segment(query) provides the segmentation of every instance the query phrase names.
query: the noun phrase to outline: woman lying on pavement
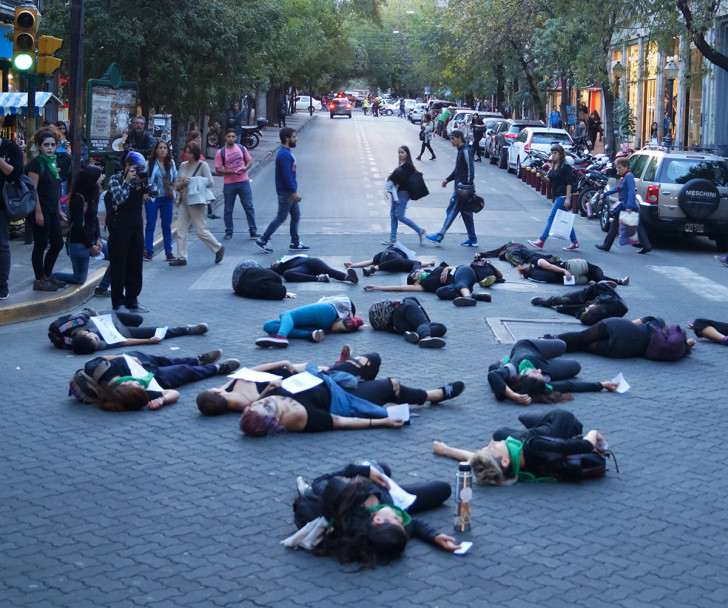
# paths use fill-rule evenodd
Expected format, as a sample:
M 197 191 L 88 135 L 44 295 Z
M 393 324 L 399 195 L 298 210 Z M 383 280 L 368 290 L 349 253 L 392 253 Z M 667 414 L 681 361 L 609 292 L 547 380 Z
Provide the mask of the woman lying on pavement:
M 288 338 L 305 339 L 320 343 L 324 338 L 326 333 L 344 333 L 356 331 L 363 325 L 363 319 L 355 316 L 356 308 L 348 296 L 328 296 L 320 299 L 317 303 L 304 306 L 280 313 L 279 319 L 266 321 L 263 328 L 268 335 L 256 340 L 256 345 L 265 348 L 286 348 L 288 344 Z
M 375 330 L 381 330 L 397 334 L 404 335 L 406 341 L 418 345 L 423 348 L 442 348 L 446 344 L 443 338 L 447 330 L 444 324 L 431 322 L 426 312 L 418 300 L 413 297 L 406 297 L 401 300 L 394 301 L 386 300 L 378 302 L 371 306 L 369 310 L 369 319 L 371 327 Z
M 531 298 L 531 305 L 553 308 L 557 312 L 573 316 L 580 320 L 582 324 L 590 326 L 605 318 L 616 317 L 622 317 L 628 312 L 628 308 L 616 291 L 606 280 L 568 293 L 562 296 L 540 297 Z
M 271 264 L 271 269 L 278 273 L 288 282 L 330 282 L 331 277 L 337 281 L 348 282 L 354 284 L 358 283 L 358 276 L 355 270 L 351 268 L 345 273 L 329 266 L 322 260 L 318 258 L 313 258 L 306 255 L 284 256 Z
M 696 335 L 724 345 L 728 346 L 728 323 L 699 318 L 687 325 L 689 329 L 693 329 Z
M 409 274 L 406 285 L 377 286 L 369 285 L 364 286 L 364 291 L 423 292 L 435 293 L 440 299 L 453 301 L 455 306 L 475 306 L 478 301 L 491 302 L 490 294 L 480 293 L 473 294 L 472 290 L 476 280 L 475 272 L 467 265 L 449 266 L 444 263 L 430 271 L 414 270 Z
M 675 360 L 689 355 L 692 348 L 696 343 L 696 339 L 686 339 L 683 333 L 679 344 L 680 348 L 668 359 L 648 351 L 651 346 L 651 340 L 656 330 L 665 328 L 665 321 L 658 317 L 647 316 L 633 321 L 620 318 L 610 318 L 600 321 L 595 325 L 580 332 L 571 332 L 545 337 L 559 339 L 565 342 L 567 352 L 585 352 L 611 358 L 623 358 L 642 357 L 659 360 Z
M 88 361 L 82 369 L 77 371 L 70 384 L 69 395 L 83 402 L 107 411 L 137 411 L 146 405 L 152 410 L 176 402 L 180 396 L 179 392 L 171 389 L 216 375 L 228 375 L 240 366 L 240 362 L 235 359 L 229 359 L 219 364 L 215 363 L 222 357 L 222 350 L 218 349 L 197 356 L 172 358 L 150 355 L 133 350 L 126 354 L 95 358 Z M 135 377 L 126 356 L 143 368 L 144 374 L 139 371 Z
M 597 283 L 604 280 L 613 282 L 617 285 L 629 285 L 629 276 L 619 279 L 614 279 L 605 275 L 600 267 L 592 264 L 583 259 L 574 259 L 553 263 L 541 258 L 530 264 L 524 264 L 517 267 L 518 271 L 523 277 L 537 282 L 563 284 L 564 278 L 571 280 L 573 275 L 576 284 L 585 284 L 591 282 Z
M 120 347 L 139 346 L 149 344 L 157 344 L 166 339 L 189 335 L 202 335 L 208 331 L 208 325 L 204 323 L 171 328 L 167 328 L 164 338 L 154 336 L 158 330 L 157 326 L 140 327 L 144 317 L 135 313 L 116 311 L 100 314 L 110 314 L 115 328 L 126 340 L 122 342 L 108 344 L 104 341 L 98 328 L 90 318 L 101 315 L 95 311 L 86 307 L 81 313 L 66 315 L 51 323 L 49 327 L 49 338 L 54 345 L 60 348 L 71 348 L 75 354 L 91 354 L 99 350 Z
M 527 405 L 531 403 L 544 403 L 553 404 L 573 400 L 572 392 L 597 392 L 602 390 L 615 391 L 618 385 L 612 382 L 589 382 L 570 380 L 580 372 L 581 366 L 577 360 L 557 358 L 566 351 L 566 343 L 557 339 L 536 340 L 524 339 L 515 343 L 508 357 L 489 366 L 487 379 L 498 401 L 508 399 L 520 405 Z
M 560 410 L 552 410 L 547 413 L 522 414 L 519 419 L 526 429 L 516 429 L 504 428 L 496 430 L 490 443 L 476 452 L 451 447 L 440 441 L 433 442 L 433 452 L 438 455 L 449 457 L 459 461 L 467 461 L 471 464 L 475 483 L 495 486 L 510 484 L 519 480 L 532 481 L 542 478 L 555 478 L 560 481 L 575 481 L 568 464 L 567 458 L 576 454 L 607 454 L 607 447 L 601 434 L 596 430 L 591 430 L 582 437 L 582 425 L 571 412 Z
M 438 403 L 457 396 L 466 388 L 462 382 L 453 382 L 437 389 L 427 391 L 405 387 L 394 381 L 372 381 L 358 383 L 356 378 L 347 373 L 338 372 L 331 374 L 319 372 L 315 365 L 309 365 L 306 371 L 321 379 L 321 383 L 307 390 L 292 394 L 280 387 L 270 390 L 265 397 L 256 401 L 246 408 L 240 419 L 240 429 L 246 436 L 259 437 L 287 432 L 322 432 L 340 429 L 395 428 L 402 426 L 403 420 L 388 417 L 387 409 L 381 406 L 385 403 L 402 403 L 423 404 L 427 401 Z
M 317 477 L 310 486 L 300 476 L 297 480 L 298 496 L 294 503 L 294 518 L 297 526 L 301 528 L 320 517 L 322 524 L 312 550 L 317 555 L 334 557 L 343 563 L 362 562 L 365 567 L 373 567 L 378 563 L 385 563 L 402 555 L 410 538 L 416 538 L 452 553 L 459 548 L 454 538 L 444 533 L 439 533 L 427 523 L 410 516 L 440 506 L 450 497 L 451 489 L 447 483 L 439 481 L 400 485 L 403 490 L 417 497 L 407 509 L 396 507 L 389 491 L 391 471 L 387 465 L 379 463 L 375 466 L 351 464 L 339 471 Z M 299 545 L 287 539 L 284 544 L 295 547 Z
M 378 271 L 382 271 L 396 273 L 409 273 L 416 269 L 423 267 L 435 266 L 435 260 L 425 263 L 408 257 L 407 253 L 400 249 L 396 245 L 392 245 L 374 255 L 373 259 L 355 263 L 345 263 L 345 268 L 364 268 L 363 273 L 366 276 L 370 276 Z

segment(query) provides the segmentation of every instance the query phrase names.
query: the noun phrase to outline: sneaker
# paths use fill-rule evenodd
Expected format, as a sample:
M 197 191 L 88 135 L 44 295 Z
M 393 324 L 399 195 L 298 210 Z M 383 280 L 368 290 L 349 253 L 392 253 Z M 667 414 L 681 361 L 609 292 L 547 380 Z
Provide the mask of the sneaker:
M 106 289 L 103 289 L 97 286 L 94 290 L 94 296 L 99 297 L 111 297 L 110 290 Z
M 240 367 L 240 360 L 233 358 L 231 358 L 219 364 L 218 375 L 227 375 L 231 373 Z
M 368 277 L 372 275 L 375 271 L 374 266 L 369 266 L 368 268 L 364 268 L 362 271 L 364 275 L 364 276 Z
M 8 287 L 6 286 L 4 287 L 0 287 L 0 300 L 4 300 L 8 299 L 9 295 Z
M 303 498 L 309 496 L 313 494 L 313 487 L 301 476 L 296 477 L 296 484 L 297 490 L 299 497 Z
M 294 251 L 307 251 L 311 248 L 307 246 L 300 242 L 297 244 L 293 244 L 293 243 L 289 244 L 289 250 Z
M 129 312 L 140 314 L 143 313 L 147 313 L 151 310 L 138 302 L 137 302 L 131 306 L 127 305 L 126 307 Z
M 213 220 L 218 219 L 220 219 L 220 216 L 217 216 L 214 212 L 207 215 L 207 219 Z
M 579 243 L 577 242 L 573 242 L 575 243 L 571 243 L 569 246 L 563 247 L 563 250 L 566 251 L 576 250 L 579 249 Z
M 390 239 L 386 239 L 380 243 L 383 245 L 392 245 L 396 243 L 397 241 L 396 239 L 388 238 Z
M 223 349 L 216 349 L 202 354 L 199 354 L 197 357 L 200 365 L 206 365 L 216 363 L 221 357 L 223 353 Z
M 320 274 L 316 276 L 318 282 L 326 282 L 326 283 L 330 282 L 330 278 L 328 274 Z
M 196 325 L 187 326 L 188 335 L 201 335 L 207 333 L 209 328 L 207 323 L 200 323 Z
M 486 293 L 473 293 L 472 296 L 473 299 L 478 302 L 491 302 L 492 300 L 491 295 Z
M 265 253 L 272 253 L 273 249 L 267 245 L 267 243 L 262 241 L 259 239 L 255 241 L 255 245 L 261 250 Z
M 260 236 L 260 234 L 253 230 L 249 232 L 251 240 L 252 239 L 258 239 Z
M 535 241 L 528 240 L 527 242 L 531 245 L 537 248 L 543 249 L 543 248 L 545 241 L 544 241 L 540 238 Z
M 609 252 L 609 248 L 602 244 L 595 244 L 595 248 L 596 248 L 601 251 L 608 252 Z
M 461 243 L 461 246 L 470 247 L 477 247 L 478 243 L 477 238 L 473 240 L 473 239 L 468 238 L 467 240 Z
M 34 280 L 33 285 L 33 290 L 44 291 L 57 291 L 58 287 L 47 278 L 42 278 L 44 279 Z
M 153 258 L 153 253 L 148 253 L 150 252 L 145 251 L 143 257 L 143 261 L 147 262 L 152 260 Z
M 354 284 L 358 284 L 359 279 L 355 269 L 351 268 L 350 267 L 347 271 L 346 276 L 346 280 Z
M 313 342 L 320 343 L 325 337 L 325 331 L 321 329 L 315 329 L 311 334 L 311 338 Z
M 215 253 L 215 264 L 218 264 L 223 260 L 225 251 L 225 247 L 221 246 L 219 250 Z
M 465 388 L 465 384 L 459 380 L 455 382 L 449 383 L 439 389 L 442 391 L 443 397 L 435 403 L 439 403 L 446 400 L 454 398 L 458 396 L 463 392 Z
M 338 364 L 343 362 L 351 358 L 351 350 L 350 346 L 345 344 L 342 348 L 341 350 L 340 357 L 334 364 Z
M 175 254 L 169 253 L 166 254 L 166 259 L 168 262 L 172 261 L 176 259 L 174 255 Z
M 433 234 L 431 235 L 426 235 L 425 239 L 426 238 L 432 242 L 438 244 L 440 244 L 443 238 L 443 237 L 438 234 Z
M 717 255 L 713 257 L 715 258 L 714 259 L 725 266 L 728 266 L 728 262 L 727 260 L 728 256 L 721 256 Z
M 626 286 L 629 285 L 630 278 L 628 277 L 630 276 L 625 276 L 617 281 L 618 285 L 622 286 Z
M 476 300 L 472 297 L 465 297 L 461 296 L 453 299 L 453 304 L 458 307 L 467 307 L 474 306 L 477 304 Z
M 231 240 L 232 238 L 232 233 L 226 233 L 223 238 L 225 239 L 223 240 Z
M 404 333 L 404 337 L 407 342 L 412 344 L 416 344 L 420 341 L 420 337 L 419 336 L 416 332 L 412 331 L 405 331 Z
M 265 348 L 286 348 L 288 345 L 288 340 L 285 336 L 277 335 L 271 335 L 259 338 L 255 342 L 257 346 Z
M 429 348 L 436 349 L 443 348 L 446 344 L 445 340 L 439 337 L 427 337 L 419 340 L 418 345 L 422 348 Z
M 68 286 L 68 283 L 59 279 L 52 275 L 48 278 L 52 284 L 59 288 L 63 288 Z
M 175 258 L 169 262 L 169 266 L 183 266 L 187 264 L 187 263 L 186 259 L 182 258 Z
M 496 282 L 496 277 L 492 275 L 487 277 L 481 281 L 479 283 L 480 286 L 485 288 L 489 287 Z
M 535 306 L 539 306 L 548 307 L 548 304 L 546 299 L 542 297 L 533 297 L 530 301 L 531 304 Z

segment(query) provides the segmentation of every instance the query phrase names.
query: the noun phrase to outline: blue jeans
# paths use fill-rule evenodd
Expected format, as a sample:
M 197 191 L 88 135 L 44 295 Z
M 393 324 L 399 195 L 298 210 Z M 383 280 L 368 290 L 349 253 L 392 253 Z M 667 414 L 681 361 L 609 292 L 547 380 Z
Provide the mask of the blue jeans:
M 475 232 L 473 216 L 472 212 L 465 212 L 460 210 L 457 204 L 457 198 L 454 191 L 446 211 L 446 219 L 441 229 L 437 234 L 441 240 L 456 218 L 459 212 L 460 213 L 468 235 L 468 238 L 472 241 L 477 241 L 477 236 Z
M 319 329 L 328 330 L 337 318 L 337 314 L 333 305 L 326 303 L 316 303 L 289 310 L 280 314 L 279 319 L 266 322 L 263 328 L 268 335 L 280 335 L 293 338 L 306 339 L 310 337 L 312 331 Z
M 249 179 L 238 183 L 225 184 L 223 189 L 224 199 L 224 221 L 226 234 L 233 234 L 233 213 L 235 205 L 236 197 L 239 196 L 246 215 L 247 222 L 251 233 L 257 232 L 252 196 L 252 191 L 250 186 Z
M 425 233 L 415 222 L 405 216 L 407 204 L 411 198 L 408 192 L 400 190 L 398 193 L 398 203 L 392 200 L 390 211 L 391 225 L 390 237 L 394 242 L 397 237 L 398 221 L 412 228 L 416 233 Z
M 437 297 L 444 300 L 453 300 L 461 295 L 460 290 L 465 288 L 472 292 L 473 287 L 476 280 L 475 272 L 469 266 L 461 265 L 456 268 L 453 275 L 453 282 L 447 285 L 442 286 L 436 290 Z
M 138 351 L 132 351 L 127 354 L 137 357 L 145 368 L 153 372 L 156 379 L 162 388 L 167 389 L 175 388 L 193 382 L 217 375 L 218 369 L 214 364 L 206 365 L 200 365 L 198 357 L 167 357 L 142 353 Z
M 54 273 L 53 276 L 60 280 L 73 284 L 84 284 L 87 278 L 90 259 L 89 249 L 82 243 L 70 243 L 67 247 L 68 253 L 72 263 L 73 273 Z M 110 274 L 108 265 L 106 271 L 98 287 L 103 290 L 107 290 L 110 285 Z M 105 259 L 108 259 L 108 247 L 106 241 L 102 241 L 102 249 Z
M 542 241 L 546 241 L 551 227 L 557 211 L 560 209 L 565 210 L 564 204 L 566 199 L 565 195 L 556 198 L 553 205 L 544 230 L 540 238 Z M 577 238 L 573 227 L 570 234 L 570 239 L 572 243 L 577 243 Z
M 145 236 L 145 250 L 150 254 L 154 254 L 154 235 L 156 224 L 156 220 L 158 212 L 161 219 L 161 227 L 163 236 L 164 248 L 166 254 L 172 254 L 172 243 L 171 226 L 173 217 L 174 203 L 173 199 L 165 197 L 157 197 L 145 202 L 146 219 Z
M 298 202 L 293 202 L 292 193 L 278 193 L 278 212 L 276 216 L 269 225 L 261 238 L 262 242 L 267 243 L 273 234 L 283 223 L 290 213 L 290 228 L 291 244 L 296 245 L 300 243 L 298 232 L 298 227 L 300 219 L 300 208 Z

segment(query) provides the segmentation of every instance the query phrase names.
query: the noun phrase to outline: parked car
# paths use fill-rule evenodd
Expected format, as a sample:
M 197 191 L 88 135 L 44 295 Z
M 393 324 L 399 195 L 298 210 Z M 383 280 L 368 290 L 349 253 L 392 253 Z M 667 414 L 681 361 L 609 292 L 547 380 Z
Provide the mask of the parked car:
M 334 97 L 328 105 L 331 120 L 337 115 L 344 115 L 350 118 L 352 117 L 352 104 L 348 97 Z
M 296 97 L 295 106 L 296 110 L 304 110 L 308 112 L 309 106 L 313 105 L 315 110 L 317 111 L 321 110 L 322 106 L 321 101 L 311 97 L 302 95 Z
M 630 158 L 630 169 L 635 179 L 636 192 L 640 199 L 640 220 L 651 234 L 694 235 L 706 236 L 715 241 L 718 252 L 725 253 L 728 249 L 728 162 L 723 157 L 708 153 L 649 146 L 634 153 Z M 620 178 L 611 178 L 607 188 L 612 188 L 618 184 Z M 609 201 L 612 205 L 618 201 L 615 194 Z
M 507 171 L 514 172 L 520 177 L 521 171 L 521 165 L 532 148 L 550 155 L 551 146 L 555 143 L 562 145 L 568 152 L 573 142 L 571 137 L 567 131 L 563 129 L 531 127 L 526 127 L 520 131 L 518 135 L 508 148 L 507 163 Z
M 444 107 L 455 106 L 455 103 L 443 100 L 432 99 L 428 103 L 427 110 L 433 113 L 440 113 Z
M 545 126 L 543 122 L 539 120 L 520 120 L 508 119 L 498 123 L 493 138 L 493 143 L 490 152 L 490 163 L 494 164 L 498 163 L 499 168 L 505 169 L 507 166 L 507 161 L 508 147 L 523 129 L 530 126 L 539 127 Z
M 421 123 L 427 110 L 427 103 L 417 103 L 413 109 L 409 112 L 408 117 L 411 123 L 415 124 L 417 123 Z
M 491 152 L 494 145 L 494 139 L 495 133 L 499 124 L 505 120 L 501 117 L 499 118 L 493 117 L 484 118 L 485 133 L 480 142 L 480 146 L 482 150 L 482 154 L 487 158 L 491 156 Z
M 447 125 L 446 133 L 449 137 L 453 130 L 458 129 L 462 131 L 464 135 L 464 141 L 468 141 L 470 134 L 470 124 L 472 120 L 472 115 L 476 112 L 473 110 L 465 109 L 455 109 L 452 116 Z

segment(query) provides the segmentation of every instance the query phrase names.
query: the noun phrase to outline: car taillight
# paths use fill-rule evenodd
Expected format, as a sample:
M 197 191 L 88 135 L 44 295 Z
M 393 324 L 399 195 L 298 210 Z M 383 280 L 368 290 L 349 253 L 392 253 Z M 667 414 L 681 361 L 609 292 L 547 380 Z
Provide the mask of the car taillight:
M 330 109 L 334 109 L 335 107 L 335 105 L 334 104 L 330 104 Z
M 349 105 L 348 103 L 346 106 L 347 109 L 350 109 L 351 107 L 350 103 Z
M 659 200 L 659 186 L 655 185 L 650 185 L 652 186 L 648 186 L 646 197 L 646 202 L 651 205 L 657 205 Z
M 524 145 L 524 151 L 528 152 L 529 151 L 531 150 L 531 143 L 530 141 Z
M 507 139 L 514 139 L 518 136 L 515 134 L 507 133 L 503 136 Z

